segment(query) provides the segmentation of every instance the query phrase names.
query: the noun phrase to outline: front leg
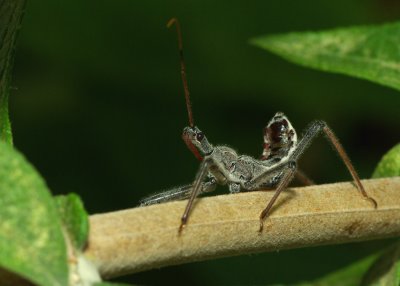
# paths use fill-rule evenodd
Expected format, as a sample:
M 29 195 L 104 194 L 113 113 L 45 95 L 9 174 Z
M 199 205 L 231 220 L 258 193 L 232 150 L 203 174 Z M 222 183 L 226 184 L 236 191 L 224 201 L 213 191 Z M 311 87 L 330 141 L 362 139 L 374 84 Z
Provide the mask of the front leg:
M 181 223 L 178 232 L 180 234 L 185 226 L 186 224 L 195 199 L 198 195 L 201 189 L 202 183 L 206 177 L 209 171 L 210 166 L 212 163 L 212 159 L 210 158 L 205 158 L 202 162 L 199 169 L 197 173 L 194 181 L 192 185 L 191 195 L 187 204 L 184 212 L 181 218 Z

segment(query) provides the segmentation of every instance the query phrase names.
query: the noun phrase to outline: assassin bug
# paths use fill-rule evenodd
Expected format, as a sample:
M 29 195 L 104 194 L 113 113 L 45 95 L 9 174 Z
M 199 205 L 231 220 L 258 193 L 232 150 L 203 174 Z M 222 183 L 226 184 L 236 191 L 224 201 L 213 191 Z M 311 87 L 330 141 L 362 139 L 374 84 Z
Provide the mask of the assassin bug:
M 251 191 L 267 189 L 275 189 L 275 193 L 259 217 L 260 221 L 259 232 L 262 232 L 264 222 L 281 192 L 286 189 L 298 171 L 297 166 L 297 161 L 314 138 L 320 133 L 324 133 L 343 161 L 351 175 L 357 188 L 363 197 L 368 200 L 377 208 L 377 202 L 367 194 L 354 167 L 339 141 L 332 131 L 324 121 L 313 121 L 305 131 L 303 136 L 299 141 L 295 130 L 286 116 L 280 112 L 276 113 L 264 129 L 264 149 L 260 160 L 246 155 L 239 155 L 232 148 L 225 146 L 212 146 L 204 134 L 194 123 L 190 100 L 183 56 L 182 39 L 180 26 L 177 18 L 173 18 L 167 23 L 168 28 L 175 24 L 178 36 L 178 44 L 180 56 L 181 75 L 184 89 L 189 120 L 189 126 L 184 128 L 182 137 L 188 148 L 201 163 L 193 183 L 141 199 L 141 205 L 148 205 L 175 200 L 189 199 L 182 217 L 179 229 L 179 234 L 187 223 L 194 201 L 199 194 L 211 192 L 219 185 L 228 185 L 230 193 L 236 193 L 242 191 Z

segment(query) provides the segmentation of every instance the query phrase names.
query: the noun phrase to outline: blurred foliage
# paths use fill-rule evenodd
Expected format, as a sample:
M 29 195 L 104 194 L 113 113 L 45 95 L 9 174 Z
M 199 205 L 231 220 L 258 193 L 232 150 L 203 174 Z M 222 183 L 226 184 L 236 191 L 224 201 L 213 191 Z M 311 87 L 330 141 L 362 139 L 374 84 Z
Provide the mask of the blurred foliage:
M 82 202 L 79 197 L 75 193 L 71 193 L 67 195 L 60 195 L 55 197 L 55 201 L 63 224 L 70 240 L 74 248 L 79 251 L 82 251 L 85 246 L 87 242 L 89 230 L 89 224 L 88 215 L 85 210 Z
M 306 286 L 310 285 L 321 286 L 342 286 L 365 285 L 380 285 L 384 286 L 393 285 L 399 285 L 400 281 L 400 244 L 397 242 L 384 250 L 366 257 L 358 261 L 353 262 L 352 264 L 311 282 L 307 282 L 296 284 L 299 286 Z
M 8 99 L 10 90 L 11 72 L 13 64 L 16 41 L 26 3 L 26 0 L 18 0 L 14 1 L 0 0 L 0 139 L 12 145 L 12 135 L 8 109 Z
M 400 176 L 400 144 L 398 144 L 395 146 L 386 153 L 381 160 L 374 171 L 372 176 L 373 178 L 386 177 Z
M 261 47 L 279 55 L 289 60 L 302 65 L 325 71 L 341 73 L 356 77 L 363 78 L 400 90 L 400 55 L 398 47 L 400 46 L 400 22 L 381 25 L 359 26 L 325 31 L 313 32 L 306 32 L 272 35 L 256 38 L 251 41 L 254 45 Z
M 262 129 L 276 111 L 284 111 L 299 131 L 314 119 L 326 120 L 342 141 L 361 177 L 368 177 L 383 154 L 399 141 L 399 114 L 400 98 L 397 91 L 360 80 L 333 74 L 326 74 L 293 65 L 248 44 L 248 40 L 260 35 L 309 30 L 313 31 L 344 26 L 372 24 L 394 20 L 400 15 L 400 3 L 388 0 L 289 1 L 259 1 L 248 3 L 241 1 L 207 1 L 195 2 L 173 1 L 83 1 L 73 0 L 65 2 L 44 0 L 29 2 L 17 52 L 10 106 L 15 144 L 42 173 L 53 193 L 64 194 L 73 191 L 80 195 L 90 213 L 110 211 L 135 206 L 144 195 L 189 182 L 194 178 L 198 163 L 180 140 L 180 131 L 188 123 L 180 79 L 176 36 L 165 28 L 166 21 L 173 16 L 178 17 L 182 25 L 188 77 L 196 121 L 212 142 L 230 144 L 240 152 L 258 156 L 262 150 Z M 201 285 L 208 284 L 267 284 L 309 281 L 343 267 L 385 246 L 386 240 L 363 243 L 321 247 L 222 259 L 172 267 L 136 274 L 119 280 L 143 284 L 160 284 L 169 281 L 179 284 Z M 300 163 L 303 170 L 318 183 L 349 180 L 350 176 L 340 161 L 323 140 L 317 140 L 304 155 Z M 227 191 L 220 187 L 218 192 Z
M 298 284 L 298 286 L 309 286 L 313 285 L 316 286 L 348 286 L 361 285 L 362 280 L 364 275 L 374 262 L 378 256 L 377 254 L 373 254 L 358 261 L 353 262 L 351 265 L 344 267 L 344 268 L 329 274 L 324 277 L 318 279 L 311 282 L 307 282 Z
M 397 243 L 388 248 L 374 263 L 370 268 L 363 278 L 361 285 L 380 285 L 384 286 L 389 285 L 400 285 L 400 244 L 398 241 Z
M 33 167 L 26 161 L 24 157 L 6 143 L 0 141 L 0 215 L 2 223 L 0 225 L 0 267 L 18 274 L 32 282 L 39 285 L 67 285 L 69 276 L 67 261 L 67 249 L 65 243 L 60 221 L 52 197 L 43 180 Z M 5 283 L 10 280 L 0 275 L 0 282 Z

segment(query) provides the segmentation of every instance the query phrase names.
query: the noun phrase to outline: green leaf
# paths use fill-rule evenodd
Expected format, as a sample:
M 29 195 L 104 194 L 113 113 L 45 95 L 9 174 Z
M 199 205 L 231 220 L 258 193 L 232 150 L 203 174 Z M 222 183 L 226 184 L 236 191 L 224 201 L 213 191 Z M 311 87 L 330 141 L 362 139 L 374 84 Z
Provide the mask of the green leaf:
M 325 71 L 340 73 L 369 80 L 387 86 L 400 90 L 400 54 L 399 50 L 400 42 L 400 22 L 396 22 L 382 25 L 353 27 L 317 32 L 302 32 L 265 36 L 253 39 L 251 43 L 279 55 L 288 60 L 301 65 Z
M 8 108 L 8 93 L 5 93 L 1 92 L 0 99 L 0 139 L 6 142 L 11 145 L 13 145 L 13 139 L 12 135 L 11 124 L 9 119 Z M 1 91 L 1 86 L 0 89 Z
M 372 176 L 374 178 L 387 177 L 400 176 L 400 144 L 398 144 L 395 146 L 384 155 L 381 160 L 378 164 Z
M 13 58 L 18 31 L 20 27 L 22 18 L 26 3 L 26 0 L 1 0 L 0 3 L 0 139 L 12 145 L 12 137 L 11 126 L 8 111 L 8 101 L 11 78 L 11 73 L 13 62 Z
M 72 193 L 72 194 L 56 196 L 55 199 L 63 224 L 67 232 L 72 243 L 76 250 L 82 250 L 84 247 L 87 241 L 89 229 L 88 215 L 85 209 L 81 200 L 78 195 Z
M 326 276 L 311 282 L 307 282 L 296 285 L 298 286 L 306 286 L 310 285 L 317 286 L 347 286 L 360 285 L 363 276 L 368 269 L 374 262 L 379 254 L 374 254 L 355 262 L 348 266 L 333 273 L 326 275 Z
M 44 181 L 30 163 L 17 151 L 8 144 L 0 141 L 0 251 L 0 267 L 18 274 L 39 285 L 68 285 L 68 275 L 67 252 L 60 220 L 52 197 Z
M 364 277 L 362 285 L 400 285 L 400 243 L 398 243 L 391 247 L 380 256 L 375 262 L 368 271 Z

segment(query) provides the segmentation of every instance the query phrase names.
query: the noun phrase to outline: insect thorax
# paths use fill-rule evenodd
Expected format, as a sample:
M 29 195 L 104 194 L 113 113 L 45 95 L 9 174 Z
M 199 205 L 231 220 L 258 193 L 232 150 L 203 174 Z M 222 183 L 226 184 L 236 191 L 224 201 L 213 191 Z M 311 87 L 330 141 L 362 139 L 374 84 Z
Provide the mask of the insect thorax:
M 260 161 L 246 155 L 239 155 L 232 148 L 225 146 L 215 146 L 211 155 L 215 165 L 210 167 L 209 171 L 216 179 L 219 184 L 234 183 L 240 183 L 243 188 L 248 190 L 247 183 L 256 178 L 267 170 L 273 168 L 278 164 L 282 163 L 288 159 L 296 147 L 297 141 L 297 135 L 295 130 L 286 116 L 282 113 L 278 112 L 270 121 L 264 130 L 264 150 Z M 264 178 L 264 182 L 263 187 L 273 187 L 278 183 L 281 177 L 281 172 L 273 172 L 269 178 Z
M 272 168 L 270 162 L 257 160 L 250 156 L 244 155 L 238 155 L 235 150 L 229 147 L 225 146 L 216 146 L 213 151 L 212 155 L 217 165 L 210 167 L 210 172 L 216 179 L 219 184 L 233 183 L 237 183 L 241 184 L 242 188 L 246 189 L 244 186 L 246 182 L 248 182 L 262 173 L 267 169 Z M 221 173 L 221 170 L 225 170 L 225 174 Z
M 282 113 L 278 112 L 269 122 L 267 126 L 264 129 L 264 138 L 263 153 L 260 160 L 267 160 L 273 163 L 278 163 L 290 156 L 296 146 L 297 142 L 297 135 L 295 130 L 286 116 Z

